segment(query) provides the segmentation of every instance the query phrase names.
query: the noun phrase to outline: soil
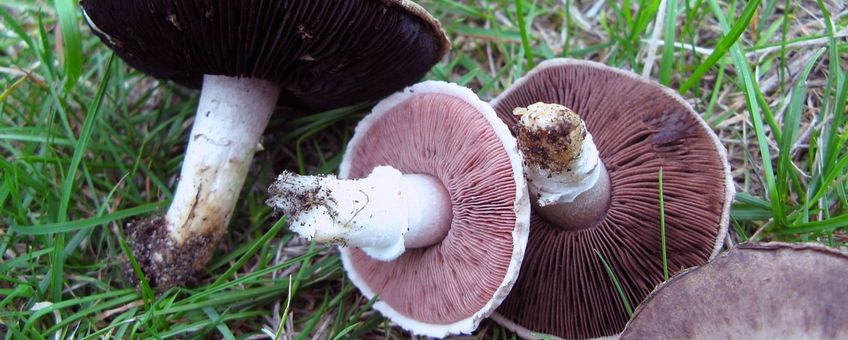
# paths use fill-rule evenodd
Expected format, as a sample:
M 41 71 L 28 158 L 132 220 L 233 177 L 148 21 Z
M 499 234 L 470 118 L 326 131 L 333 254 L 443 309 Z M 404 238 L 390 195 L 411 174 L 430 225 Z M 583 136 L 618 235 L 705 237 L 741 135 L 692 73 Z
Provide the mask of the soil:
M 213 254 L 218 242 L 222 235 L 201 234 L 193 235 L 181 244 L 176 244 L 171 238 L 166 227 L 164 217 L 157 216 L 135 221 L 128 224 L 125 230 L 130 248 L 146 277 L 151 285 L 163 291 L 173 287 L 181 287 L 194 285 L 204 269 L 206 262 Z M 121 260 L 123 276 L 134 285 L 138 285 L 139 281 L 128 259 L 125 255 Z
M 553 173 L 558 173 L 569 171 L 573 161 L 580 156 L 581 147 L 586 134 L 585 129 L 577 130 L 581 127 L 579 121 L 576 123 L 564 118 L 557 120 L 555 124 L 541 128 L 529 128 L 517 123 L 517 136 L 519 147 L 526 163 L 549 171 Z
M 303 213 L 322 206 L 326 208 L 328 214 L 335 220 L 339 216 L 333 207 L 337 205 L 332 190 L 321 185 L 320 180 L 321 177 L 327 177 L 327 175 L 314 176 L 315 182 L 310 184 L 297 184 L 297 174 L 287 171 L 283 171 L 275 182 L 268 188 L 268 193 L 271 198 L 267 203 L 284 214 L 295 218 Z M 273 202 L 276 200 L 284 201 L 286 204 L 280 204 Z

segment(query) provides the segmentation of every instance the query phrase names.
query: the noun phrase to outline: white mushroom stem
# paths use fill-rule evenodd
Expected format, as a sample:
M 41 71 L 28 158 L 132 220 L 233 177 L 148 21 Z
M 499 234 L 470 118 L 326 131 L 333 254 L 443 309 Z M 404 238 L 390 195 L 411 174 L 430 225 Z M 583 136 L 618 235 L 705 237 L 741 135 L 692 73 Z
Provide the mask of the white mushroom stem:
M 583 228 L 592 227 L 605 214 L 610 198 L 610 184 L 608 175 L 591 136 L 582 120 L 577 114 L 562 105 L 554 104 L 537 103 L 525 108 L 516 108 L 513 113 L 519 116 L 518 137 L 519 151 L 524 160 L 525 175 L 528 181 L 528 187 L 535 209 L 551 223 L 568 228 Z
M 282 173 L 270 189 L 271 195 L 268 204 L 288 215 L 291 229 L 304 237 L 328 244 L 361 248 L 366 254 L 378 260 L 389 261 L 398 257 L 408 248 L 417 248 L 432 245 L 442 240 L 448 232 L 452 218 L 450 196 L 439 180 L 429 175 L 405 174 L 389 166 L 379 166 L 374 169 L 367 178 L 352 180 L 339 179 L 334 176 L 302 176 L 287 172 Z
M 200 100 L 175 195 L 165 218 L 167 228 L 172 239 L 178 244 L 197 234 L 220 236 L 224 234 L 253 156 L 260 146 L 258 142 L 272 114 L 280 92 L 279 87 L 270 82 L 257 79 L 205 75 Z

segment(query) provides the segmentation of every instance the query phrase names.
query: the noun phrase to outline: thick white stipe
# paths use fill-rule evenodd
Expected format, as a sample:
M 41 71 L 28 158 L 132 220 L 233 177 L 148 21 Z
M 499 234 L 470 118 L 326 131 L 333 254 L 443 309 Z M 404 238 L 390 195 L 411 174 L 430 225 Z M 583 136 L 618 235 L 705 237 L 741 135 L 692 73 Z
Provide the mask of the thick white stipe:
M 559 203 L 571 203 L 581 194 L 594 187 L 602 173 L 599 153 L 594 143 L 591 135 L 587 132 L 581 148 L 580 155 L 570 164 L 570 171 L 554 172 L 532 165 L 525 165 L 525 175 L 528 180 L 528 188 L 532 197 L 538 198 L 537 203 L 542 207 Z
M 180 175 L 180 180 L 170 207 L 165 216 L 167 227 L 172 239 L 179 245 L 194 233 L 224 233 L 255 152 L 259 147 L 258 142 L 272 114 L 280 92 L 279 88 L 271 82 L 255 79 L 205 75 L 200 100 Z
M 389 261 L 398 257 L 408 248 L 423 247 L 437 243 L 446 236 L 452 218 L 450 198 L 444 187 L 436 178 L 427 175 L 405 174 L 389 166 L 375 167 L 369 177 L 353 180 L 338 179 L 334 176 L 302 176 L 286 172 L 280 175 L 271 188 L 272 197 L 268 200 L 268 204 L 283 211 L 289 218 L 290 229 L 303 236 L 323 243 L 360 248 L 371 257 L 380 260 Z

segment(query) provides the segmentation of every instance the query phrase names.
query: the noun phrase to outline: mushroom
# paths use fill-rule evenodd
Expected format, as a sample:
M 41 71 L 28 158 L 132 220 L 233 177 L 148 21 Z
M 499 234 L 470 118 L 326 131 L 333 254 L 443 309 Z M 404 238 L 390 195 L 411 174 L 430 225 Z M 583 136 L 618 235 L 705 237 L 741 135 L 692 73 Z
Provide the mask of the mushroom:
M 663 174 L 668 267 L 671 272 L 705 263 L 719 251 L 727 231 L 730 207 L 734 190 L 724 149 L 708 126 L 678 94 L 656 83 L 598 63 L 565 59 L 544 61 L 495 99 L 492 104 L 501 119 L 513 126 L 524 160 L 533 209 L 530 238 L 519 278 L 509 296 L 493 316 L 495 320 L 524 337 L 536 337 L 538 332 L 564 338 L 581 338 L 609 336 L 620 332 L 628 318 L 623 302 L 602 261 L 606 261 L 630 303 L 636 305 L 663 279 L 658 181 L 660 170 Z
M 437 21 L 418 5 L 406 0 L 241 1 L 156 0 L 82 0 L 83 13 L 91 29 L 128 64 L 150 75 L 192 87 L 203 86 L 178 185 L 165 217 L 155 217 L 129 224 L 128 230 L 131 246 L 146 276 L 156 285 L 163 288 L 189 283 L 201 271 L 224 235 L 260 137 L 277 103 L 304 113 L 339 107 L 382 97 L 419 79 L 450 47 Z
M 682 272 L 656 288 L 637 309 L 621 335 L 622 339 L 844 339 L 848 337 L 848 253 L 815 244 L 759 243 L 741 244 L 700 267 Z
M 358 125 L 345 153 L 340 169 L 340 179 L 329 176 L 299 176 L 288 173 L 281 175 L 270 190 L 272 196 L 268 202 L 289 216 L 291 228 L 303 236 L 325 243 L 339 245 L 344 266 L 351 280 L 367 298 L 380 297 L 373 307 L 404 328 L 414 333 L 435 337 L 472 332 L 481 320 L 490 314 L 506 296 L 517 276 L 527 239 L 530 206 L 515 140 L 487 103 L 481 101 L 469 89 L 443 82 L 427 81 L 410 87 L 381 101 Z

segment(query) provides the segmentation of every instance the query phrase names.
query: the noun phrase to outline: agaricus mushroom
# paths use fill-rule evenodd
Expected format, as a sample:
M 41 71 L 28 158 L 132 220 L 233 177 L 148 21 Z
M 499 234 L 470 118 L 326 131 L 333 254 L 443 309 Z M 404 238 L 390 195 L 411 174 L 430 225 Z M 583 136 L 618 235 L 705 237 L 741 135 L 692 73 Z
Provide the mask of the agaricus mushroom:
M 632 305 L 638 304 L 663 278 L 658 180 L 661 168 L 663 175 L 668 266 L 671 272 L 705 263 L 719 251 L 728 226 L 730 204 L 734 190 L 724 149 L 708 126 L 679 95 L 660 85 L 632 74 L 596 63 L 566 59 L 544 61 L 491 102 L 500 118 L 514 127 L 523 156 L 533 210 L 530 237 L 519 280 L 493 318 L 523 337 L 534 337 L 536 332 L 567 338 L 587 338 L 613 335 L 620 332 L 628 318 L 621 298 L 600 258 L 607 261 Z
M 424 75 L 450 47 L 437 21 L 418 5 L 404 0 L 310 0 L 248 1 L 152 0 L 82 0 L 83 13 L 92 30 L 128 64 L 150 75 L 192 87 L 203 86 L 178 185 L 171 205 L 164 217 L 155 217 L 131 224 L 128 229 L 132 248 L 146 275 L 156 285 L 163 288 L 188 283 L 201 271 L 224 235 L 260 137 L 277 103 L 304 112 L 335 108 L 381 97 L 412 83 Z
M 848 253 L 816 244 L 749 243 L 740 245 L 700 267 L 683 272 L 657 287 L 636 310 L 621 335 L 622 339 L 848 339 Z
M 339 179 L 329 176 L 302 176 L 286 173 L 272 186 L 269 203 L 289 216 L 291 228 L 303 236 L 325 243 L 339 245 L 344 266 L 351 280 L 367 298 L 380 297 L 373 307 L 404 328 L 414 333 L 437 337 L 474 331 L 481 320 L 490 314 L 506 296 L 516 278 L 526 243 L 530 207 L 515 140 L 488 104 L 479 100 L 469 89 L 443 82 L 426 81 L 382 100 L 358 125 L 345 153 Z

